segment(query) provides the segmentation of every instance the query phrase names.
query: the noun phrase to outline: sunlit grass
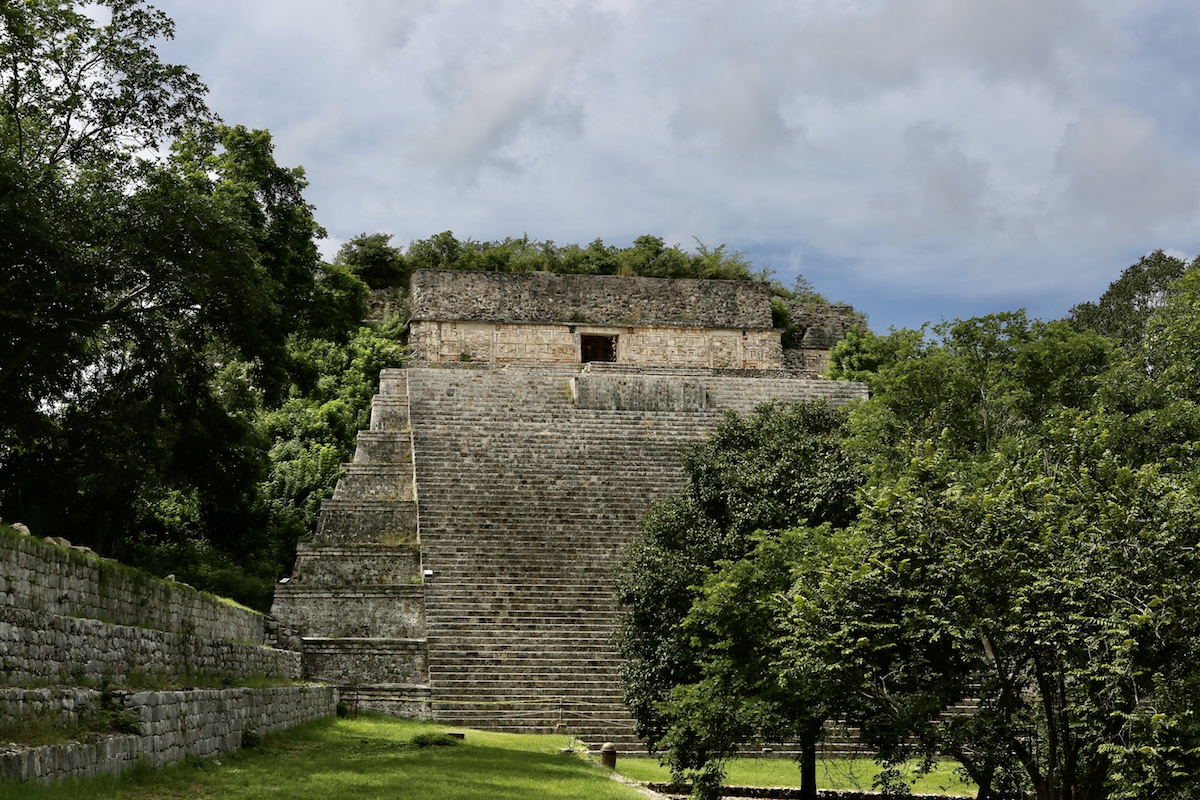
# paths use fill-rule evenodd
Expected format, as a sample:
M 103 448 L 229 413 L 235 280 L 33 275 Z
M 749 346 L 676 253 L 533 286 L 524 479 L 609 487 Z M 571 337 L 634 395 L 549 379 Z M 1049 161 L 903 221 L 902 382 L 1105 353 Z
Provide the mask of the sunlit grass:
M 640 800 L 641 795 L 612 781 L 602 769 L 579 757 L 560 753 L 569 743 L 566 736 L 522 736 L 469 731 L 462 746 L 416 748 L 409 743 L 414 735 L 445 729 L 431 724 L 365 715 L 357 719 L 327 719 L 301 726 L 284 734 L 268 737 L 262 749 L 246 750 L 220 757 L 218 762 L 195 758 L 160 770 L 138 769 L 121 777 L 59 783 L 46 786 L 27 784 L 0 784 L 0 800 L 43 798 L 50 800 L 206 800 L 292 800 L 296 798 L 320 798 L 324 800 L 530 800 L 544 798 L 548 800 Z
M 119 800 L 293 800 L 299 798 L 339 800 L 640 800 L 641 794 L 610 779 L 606 770 L 578 756 L 560 752 L 572 743 L 567 737 L 503 734 L 470 730 L 461 746 L 414 747 L 413 737 L 447 730 L 439 725 L 366 714 L 354 719 L 325 719 L 267 738 L 262 747 L 226 755 L 214 760 L 196 758 L 159 770 L 139 766 L 120 777 L 65 782 L 44 786 L 29 784 L 0 784 L 0 800 Z M 747 758 L 730 763 L 729 785 L 796 786 L 800 782 L 796 762 L 781 758 Z M 877 768 L 870 760 L 832 760 L 819 763 L 818 780 L 820 788 L 869 789 Z M 975 788 L 960 783 L 949 763 L 916 784 L 917 793 L 971 794 Z M 655 759 L 618 757 L 618 772 L 634 780 L 668 782 L 669 774 Z
M 727 766 L 725 784 L 733 786 L 754 786 L 797 787 L 800 783 L 799 769 L 795 760 L 773 757 L 769 758 L 742 758 L 731 761 Z M 870 790 L 880 767 L 870 759 L 832 759 L 817 761 L 817 784 L 820 789 Z M 978 788 L 972 784 L 964 783 L 955 771 L 956 765 L 951 762 L 942 762 L 930 773 L 917 777 L 912 792 L 920 794 L 944 794 L 973 796 Z M 635 781 L 670 783 L 670 772 L 654 758 L 618 758 L 617 771 Z

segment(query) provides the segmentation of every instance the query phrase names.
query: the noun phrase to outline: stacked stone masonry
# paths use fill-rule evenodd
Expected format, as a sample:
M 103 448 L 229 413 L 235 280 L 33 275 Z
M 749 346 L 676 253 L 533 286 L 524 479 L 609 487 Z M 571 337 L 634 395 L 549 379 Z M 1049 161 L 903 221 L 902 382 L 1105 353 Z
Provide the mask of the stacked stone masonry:
M 414 351 L 421 360 L 435 362 L 464 360 L 491 363 L 555 363 L 567 365 L 580 363 L 583 336 L 600 336 L 612 339 L 615 347 L 614 358 L 618 362 L 645 365 L 667 362 L 690 367 L 767 369 L 781 367 L 783 357 L 778 333 L 771 330 L 718 330 L 689 327 L 653 328 L 637 325 L 594 325 L 562 323 L 555 325 L 511 324 L 480 322 L 413 322 L 409 339 Z
M 117 774 L 140 760 L 159 767 L 190 755 L 208 757 L 238 749 L 246 732 L 263 735 L 332 714 L 338 698 L 333 687 L 298 686 L 276 688 L 138 692 L 119 696 L 121 701 L 140 723 L 141 733 L 105 737 L 97 741 L 19 749 L 7 748 L 0 742 L 0 780 L 46 782 L 69 778 L 89 778 L 104 774 Z M 42 690 L 0 690 L 0 707 L 6 714 L 23 715 L 59 711 L 64 715 L 78 715 L 81 708 L 94 707 L 100 700 L 96 690 Z
M 774 328 L 771 286 L 763 282 L 668 279 L 535 273 L 486 273 L 420 270 L 412 278 L 409 341 L 417 362 L 442 363 L 461 361 L 500 364 L 574 364 L 598 361 L 639 365 L 725 369 L 786 369 L 815 378 L 828 369 L 830 350 L 851 329 L 863 327 L 863 320 L 849 306 L 784 300 L 797 341 L 783 350 L 780 330 Z
M 155 682 L 173 678 L 241 680 L 247 678 L 299 679 L 301 663 L 299 652 L 269 648 L 256 644 L 206 638 L 189 634 L 113 624 L 98 620 L 5 608 L 0 609 L 0 685 L 19 686 L 50 682 L 63 684 L 112 682 L 117 684 Z
M 565 322 L 578 324 L 668 326 L 726 329 L 772 329 L 770 287 L 763 282 L 684 279 L 667 280 L 651 278 L 540 273 L 500 273 L 422 270 L 414 273 L 410 285 L 410 301 L 413 321 L 447 320 L 512 323 Z
M 70 549 L 47 544 L 33 537 L 7 536 L 0 550 L 0 607 L 47 613 L 51 615 L 89 617 L 117 624 L 181 633 L 185 630 L 199 638 L 232 640 L 263 644 L 264 638 L 262 615 L 215 599 L 181 585 L 155 579 L 137 570 Z
M 326 506 L 315 542 L 301 551 L 292 580 L 278 592 L 274 613 L 303 634 L 306 672 L 333 683 L 360 704 L 457 725 L 512 731 L 573 733 L 592 745 L 614 740 L 627 750 L 638 748 L 618 681 L 619 658 L 613 643 L 616 618 L 614 573 L 649 504 L 673 495 L 684 483 L 679 447 L 702 439 L 727 412 L 747 413 L 763 403 L 823 399 L 839 404 L 865 396 L 862 385 L 798 378 L 783 371 L 641 368 L 625 364 L 494 366 L 463 364 L 385 371 L 372 413 L 372 430 L 409 438 L 410 448 L 359 448 L 359 457 L 401 452 L 392 486 L 403 488 L 390 503 L 354 499 L 346 483 Z M 403 528 L 395 523 L 401 505 L 412 515 Z
M 336 712 L 337 696 L 333 687 L 288 685 L 272 688 L 146 692 L 119 688 L 205 681 L 235 686 L 244 679 L 294 681 L 303 674 L 300 652 L 265 646 L 268 617 L 174 583 L 161 581 L 111 561 L 36 540 L 5 528 L 0 531 L 0 725 L 17 737 L 25 721 L 36 718 L 68 723 L 96 717 L 102 708 L 125 711 L 140 729 L 136 734 L 105 736 L 98 740 L 43 747 L 0 747 L 0 779 L 42 781 L 116 773 L 139 759 L 159 766 L 187 755 L 212 756 L 238 747 L 245 730 L 265 733 Z

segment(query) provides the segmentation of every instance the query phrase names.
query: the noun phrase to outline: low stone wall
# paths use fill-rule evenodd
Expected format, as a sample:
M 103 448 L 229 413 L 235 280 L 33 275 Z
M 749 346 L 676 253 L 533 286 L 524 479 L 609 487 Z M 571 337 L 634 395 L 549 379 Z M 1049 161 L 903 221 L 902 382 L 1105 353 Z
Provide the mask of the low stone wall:
M 51 688 L 30 688 L 0 689 L 0 720 L 11 720 L 41 716 L 52 717 L 65 722 L 80 722 L 95 711 L 98 703 L 99 691 L 95 689 L 76 687 L 55 687 Z
M 259 689 L 229 689 L 131 693 L 119 699 L 141 721 L 142 733 L 107 737 L 95 742 L 79 742 L 18 750 L 0 748 L 0 780 L 46 782 L 69 778 L 86 778 L 104 774 L 117 774 L 141 759 L 158 767 L 192 755 L 204 757 L 219 755 L 240 748 L 245 731 L 265 734 L 336 713 L 337 691 L 331 687 L 297 686 Z M 43 699 L 33 697 L 19 702 L 52 706 L 78 702 L 79 697 L 55 696 L 49 691 Z
M 238 748 L 246 730 L 263 734 L 336 713 L 336 689 L 314 685 L 210 690 L 136 691 L 125 689 L 98 691 L 94 686 L 153 686 L 169 680 L 184 685 L 191 680 L 215 681 L 234 686 L 246 679 L 294 680 L 301 676 L 301 653 L 265 647 L 268 617 L 95 556 L 35 540 L 0 525 L 0 688 L 0 709 L 0 723 L 18 739 L 24 725 L 37 720 L 93 726 L 99 714 L 127 709 L 141 731 L 44 747 L 7 746 L 0 740 L 0 780 L 45 781 L 118 773 L 137 760 L 159 766 L 191 755 L 212 756 Z
M 202 638 L 260 643 L 264 642 L 263 615 L 226 603 L 185 586 L 159 580 L 133 568 L 18 534 L 4 527 L 0 532 L 0 607 L 39 612 L 66 617 L 89 617 L 117 624 L 181 633 L 188 632 Z
M 51 683 L 68 684 L 135 683 L 175 676 L 235 680 L 254 677 L 297 679 L 301 676 L 301 660 L 298 652 L 267 648 L 258 644 L 207 638 L 189 632 L 184 624 L 182 633 L 112 624 L 93 619 L 70 617 L 0 606 L 0 685 L 14 686 Z

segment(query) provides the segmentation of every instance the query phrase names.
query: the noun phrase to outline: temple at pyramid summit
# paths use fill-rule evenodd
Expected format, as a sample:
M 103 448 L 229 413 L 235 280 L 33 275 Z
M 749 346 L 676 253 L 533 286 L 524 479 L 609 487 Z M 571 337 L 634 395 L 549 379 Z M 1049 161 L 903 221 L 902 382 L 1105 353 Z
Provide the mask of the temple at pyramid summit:
M 277 587 L 272 614 L 300 638 L 306 676 L 338 686 L 346 703 L 452 725 L 502 731 L 573 734 L 590 746 L 612 741 L 623 749 L 639 749 L 622 695 L 616 646 L 615 571 L 646 510 L 684 486 L 680 446 L 701 440 L 727 412 L 748 413 L 762 403 L 824 399 L 839 404 L 867 396 L 864 385 L 821 378 L 832 345 L 861 322 L 848 307 L 796 305 L 790 310 L 799 346 L 785 349 L 773 315 L 771 290 L 765 283 L 609 276 L 419 271 L 410 282 L 410 365 L 383 371 L 368 430 L 359 432 L 356 452 L 332 498 L 324 502 L 314 540 L 300 546 L 291 578 Z

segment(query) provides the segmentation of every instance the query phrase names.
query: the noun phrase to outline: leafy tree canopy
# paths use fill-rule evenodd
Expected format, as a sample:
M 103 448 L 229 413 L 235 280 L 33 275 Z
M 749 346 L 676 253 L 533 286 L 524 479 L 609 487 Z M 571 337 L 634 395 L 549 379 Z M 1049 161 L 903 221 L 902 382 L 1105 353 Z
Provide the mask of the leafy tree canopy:
M 1069 316 L 1071 323 L 1079 329 L 1096 331 L 1126 348 L 1140 348 L 1145 339 L 1147 323 L 1156 310 L 1162 306 L 1170 295 L 1171 285 L 1181 278 L 1189 266 L 1185 261 L 1156 250 L 1124 270 L 1097 301 L 1080 303 L 1071 309 Z
M 806 525 L 845 525 L 855 516 L 855 494 L 862 475 L 842 446 L 846 414 L 818 402 L 787 407 L 764 407 L 749 418 L 726 417 L 706 443 L 693 448 L 683 457 L 689 483 L 677 498 L 654 509 L 645 521 L 646 536 L 630 551 L 618 598 L 630 610 L 623 623 L 621 646 L 626 658 L 623 674 L 627 699 L 641 734 L 652 747 L 665 747 L 674 770 L 693 771 L 699 785 L 711 787 L 720 776 L 720 764 L 742 741 L 784 728 L 815 741 L 812 710 L 797 718 L 788 715 L 803 698 L 782 696 L 761 685 L 772 677 L 758 668 L 771 651 L 770 599 L 748 599 L 788 579 L 783 575 L 754 570 L 747 584 L 725 578 L 722 570 L 758 546 L 759 533 Z M 719 629 L 731 638 L 720 644 L 713 626 L 731 619 L 731 623 Z M 719 708 L 707 704 L 715 698 L 725 699 Z M 755 708 L 733 714 L 746 702 Z M 707 596 L 703 610 L 695 605 Z
M 205 87 L 191 71 L 159 60 L 153 43 L 174 33 L 170 19 L 141 0 L 109 0 L 88 4 L 29 0 L 0 7 L 0 226 L 6 231 L 0 252 L 0 512 L 44 534 L 62 535 L 108 554 L 128 553 L 140 541 L 187 543 L 231 556 L 246 553 L 263 527 L 255 488 L 269 475 L 271 441 L 258 418 L 307 380 L 302 341 L 344 342 L 359 328 L 367 289 L 346 266 L 322 264 L 314 241 L 324 235 L 306 201 L 304 171 L 276 164 L 269 133 L 220 124 L 204 104 Z
M 762 514 L 779 497 L 809 498 L 811 480 L 764 468 L 739 471 L 722 468 L 744 450 L 738 441 L 715 436 L 680 496 L 647 516 L 644 539 L 631 549 L 623 594 L 631 711 L 681 777 L 694 776 L 698 796 L 710 796 L 734 741 L 804 740 L 829 716 L 853 720 L 882 759 L 956 757 L 986 798 L 1181 798 L 1195 795 L 1200 725 L 1192 712 L 1200 696 L 1200 674 L 1192 657 L 1200 627 L 1196 574 L 1199 411 L 1194 365 L 1200 362 L 1200 271 L 1154 253 L 1126 274 L 1140 277 L 1162 267 L 1148 302 L 1095 305 L 1103 311 L 1085 326 L 1078 308 L 1070 322 L 1030 321 L 1019 311 L 880 335 L 856 330 L 834 352 L 832 374 L 867 381 L 872 397 L 854 406 L 807 467 L 811 475 L 826 474 L 833 452 L 860 475 L 841 519 Z M 813 431 L 797 427 L 778 449 L 807 448 Z M 721 491 L 698 489 L 697 476 L 720 475 Z

